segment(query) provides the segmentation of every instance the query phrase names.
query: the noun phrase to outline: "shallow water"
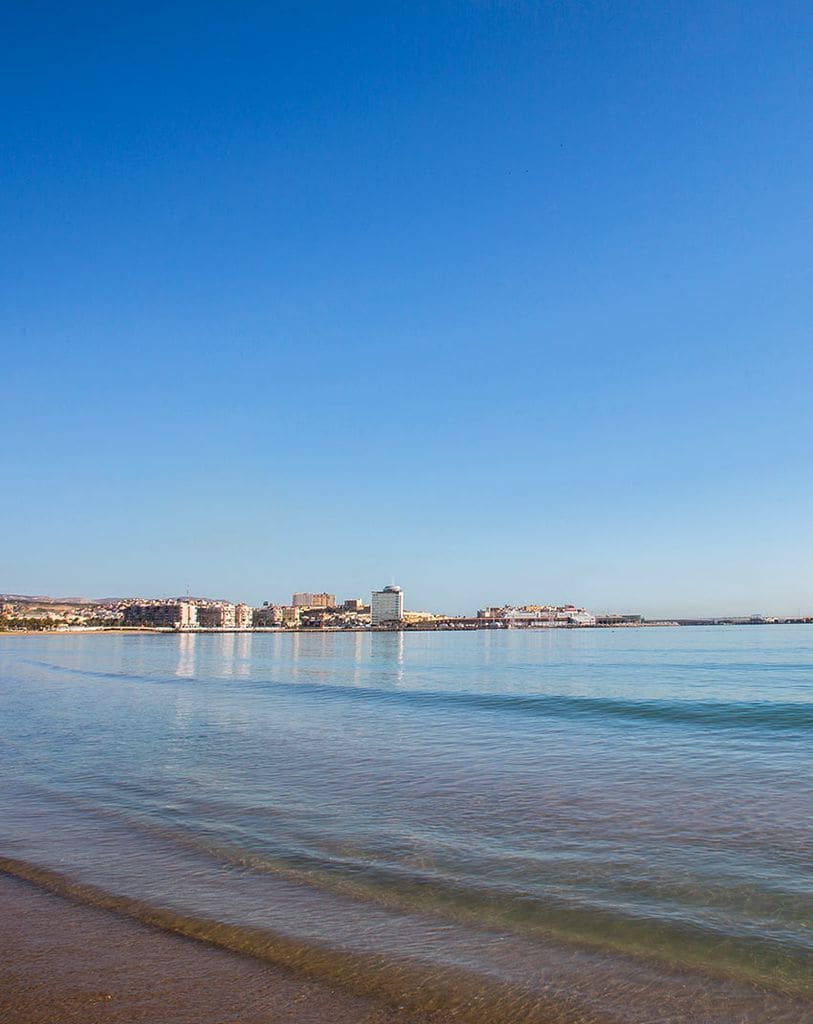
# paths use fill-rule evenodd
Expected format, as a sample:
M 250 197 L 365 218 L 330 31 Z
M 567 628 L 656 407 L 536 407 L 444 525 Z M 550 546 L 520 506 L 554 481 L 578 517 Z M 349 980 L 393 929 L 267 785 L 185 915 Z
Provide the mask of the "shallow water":
M 808 625 L 448 633 L 0 637 L 0 857 L 5 868 L 137 917 L 301 967 L 414 1006 L 451 1009 L 474 1020 L 813 1021 L 813 628 Z

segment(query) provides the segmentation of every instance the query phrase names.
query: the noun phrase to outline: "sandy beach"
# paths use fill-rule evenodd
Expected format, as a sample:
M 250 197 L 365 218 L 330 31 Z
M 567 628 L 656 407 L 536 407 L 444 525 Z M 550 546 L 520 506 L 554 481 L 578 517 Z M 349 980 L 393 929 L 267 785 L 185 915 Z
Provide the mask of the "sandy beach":
M 26 882 L 0 874 L 0 1020 L 7 1024 L 210 1024 L 370 1024 L 428 1024 L 429 1018 L 400 1011 L 371 999 L 355 996 L 329 984 L 306 979 L 283 969 L 178 936 L 45 892 Z

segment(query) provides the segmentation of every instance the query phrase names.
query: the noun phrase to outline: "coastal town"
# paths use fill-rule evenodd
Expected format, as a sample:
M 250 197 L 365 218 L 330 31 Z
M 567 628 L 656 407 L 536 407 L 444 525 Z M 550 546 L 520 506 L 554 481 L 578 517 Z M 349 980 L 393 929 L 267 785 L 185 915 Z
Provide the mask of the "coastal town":
M 367 601 L 357 597 L 339 600 L 330 592 L 293 592 L 289 605 L 265 601 L 259 607 L 248 603 L 189 596 L 159 599 L 137 597 L 96 599 L 0 594 L 0 631 L 51 631 L 70 632 L 103 631 L 132 632 L 248 632 L 330 630 L 457 630 L 637 627 L 661 625 L 730 625 L 813 622 L 813 616 L 791 618 L 759 615 L 688 619 L 647 619 L 639 613 L 595 613 L 571 604 L 533 604 L 492 606 L 479 609 L 474 617 L 405 609 L 403 589 L 393 584 L 372 591 Z

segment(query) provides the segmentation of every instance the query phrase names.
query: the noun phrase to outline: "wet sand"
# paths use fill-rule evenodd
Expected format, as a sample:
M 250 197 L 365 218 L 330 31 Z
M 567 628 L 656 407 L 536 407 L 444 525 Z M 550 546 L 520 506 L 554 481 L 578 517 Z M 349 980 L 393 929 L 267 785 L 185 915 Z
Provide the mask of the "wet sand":
M 429 1024 L 429 1017 L 412 1014 L 347 992 L 330 984 L 306 979 L 284 969 L 155 929 L 98 909 L 78 904 L 41 890 L 28 883 L 0 873 L 0 1020 L 5 1024 L 153 1024 L 351 1024 Z

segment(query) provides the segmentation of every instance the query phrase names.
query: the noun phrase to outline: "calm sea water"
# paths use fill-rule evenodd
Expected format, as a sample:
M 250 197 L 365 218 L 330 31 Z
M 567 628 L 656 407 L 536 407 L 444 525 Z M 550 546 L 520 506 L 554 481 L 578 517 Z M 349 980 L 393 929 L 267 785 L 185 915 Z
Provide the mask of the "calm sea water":
M 813 626 L 759 626 L 450 633 L 0 637 L 0 867 L 101 905 L 374 992 L 407 1006 L 442 1009 L 474 1021 L 813 1021 Z

